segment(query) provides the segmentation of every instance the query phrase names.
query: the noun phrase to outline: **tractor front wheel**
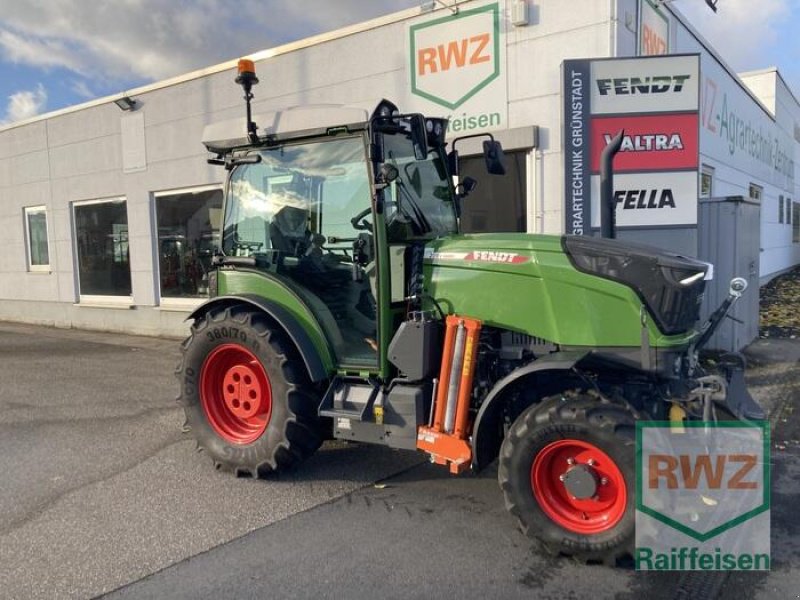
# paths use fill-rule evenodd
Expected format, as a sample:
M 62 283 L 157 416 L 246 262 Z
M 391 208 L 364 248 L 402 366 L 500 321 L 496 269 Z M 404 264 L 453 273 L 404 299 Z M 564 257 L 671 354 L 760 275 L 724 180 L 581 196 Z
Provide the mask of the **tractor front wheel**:
M 629 409 L 589 394 L 572 392 L 549 398 L 523 412 L 510 428 L 501 449 L 498 476 L 508 510 L 517 517 L 524 532 L 539 541 L 546 552 L 574 557 L 582 561 L 612 564 L 632 553 L 634 539 L 635 431 L 635 416 Z
M 213 309 L 196 321 L 182 347 L 183 359 L 176 372 L 181 384 L 178 401 L 183 405 L 187 422 L 200 448 L 209 454 L 217 467 L 243 475 L 257 477 L 290 468 L 308 457 L 320 446 L 322 438 L 316 410 L 318 402 L 299 354 L 281 329 L 262 314 L 240 306 Z

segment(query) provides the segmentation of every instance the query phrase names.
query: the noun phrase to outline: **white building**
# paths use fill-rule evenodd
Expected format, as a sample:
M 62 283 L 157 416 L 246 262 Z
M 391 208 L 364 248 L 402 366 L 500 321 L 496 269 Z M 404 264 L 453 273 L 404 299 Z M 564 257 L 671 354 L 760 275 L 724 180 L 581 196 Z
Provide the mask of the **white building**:
M 261 82 L 255 89 L 254 112 L 308 103 L 355 103 L 382 96 L 392 100 L 404 111 L 451 116 L 450 137 L 491 130 L 508 152 L 509 176 L 484 180 L 467 202 L 462 223 L 466 231 L 527 231 L 559 234 L 566 231 L 574 196 L 568 182 L 570 163 L 571 91 L 565 61 L 630 57 L 667 53 L 687 55 L 682 62 L 600 61 L 589 64 L 587 83 L 596 97 L 591 114 L 583 110 L 585 132 L 602 141 L 606 125 L 622 125 L 631 130 L 616 185 L 636 188 L 638 196 L 621 194 L 617 212 L 621 237 L 647 240 L 692 254 L 696 252 L 698 196 L 752 196 L 761 202 L 760 279 L 764 280 L 800 262 L 800 196 L 794 174 L 800 147 L 800 105 L 775 68 L 736 76 L 669 3 L 657 8 L 648 0 L 573 0 L 568 5 L 562 0 L 469 0 L 428 13 L 416 8 L 253 55 Z M 217 237 L 224 169 L 208 165 L 200 137 L 206 123 L 243 115 L 244 105 L 231 62 L 0 128 L 0 219 L 8 240 L 0 259 L 0 319 L 149 334 L 183 334 L 189 308 L 202 302 L 210 252 Z M 675 64 L 695 64 L 694 72 L 672 72 L 671 86 L 690 102 L 683 106 L 651 102 L 642 115 L 630 101 L 658 89 L 645 70 L 655 64 L 662 70 Z M 588 153 L 582 201 L 591 197 L 597 215 L 597 180 Z M 481 179 L 477 161 L 467 160 L 464 171 Z M 643 131 L 650 122 L 669 126 L 666 131 Z M 627 222 L 625 209 L 649 209 Z M 133 110 L 121 110 L 115 102 L 134 99 Z M 671 188 L 660 209 L 652 198 Z M 461 149 L 469 152 L 475 141 L 465 140 Z M 600 77 L 607 68 L 622 75 Z M 598 154 L 596 141 L 585 150 Z

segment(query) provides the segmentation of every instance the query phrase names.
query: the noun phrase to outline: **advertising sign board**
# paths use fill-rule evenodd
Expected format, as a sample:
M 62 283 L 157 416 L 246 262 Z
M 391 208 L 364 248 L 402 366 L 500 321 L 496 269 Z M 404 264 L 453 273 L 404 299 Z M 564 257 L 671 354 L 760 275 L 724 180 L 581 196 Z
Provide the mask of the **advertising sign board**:
M 408 70 L 410 93 L 410 110 L 450 118 L 449 131 L 454 132 L 485 131 L 507 127 L 507 95 L 503 13 L 500 2 L 484 3 L 452 14 L 426 15 L 409 21 L 407 41 Z
M 599 226 L 600 192 L 599 177 L 601 152 L 620 130 L 624 131 L 621 148 L 614 160 L 614 193 L 617 227 L 642 228 L 668 226 L 691 226 L 697 223 L 699 144 L 699 55 L 678 55 L 663 57 L 586 60 L 567 60 L 563 66 L 563 100 L 565 191 L 565 231 L 571 234 L 586 235 Z
M 614 174 L 614 199 L 617 227 L 651 227 L 655 225 L 666 227 L 694 225 L 697 221 L 697 171 L 662 171 Z M 595 174 L 592 178 L 592 210 L 592 228 L 600 229 L 600 176 Z
M 640 0 L 639 5 L 639 13 L 640 19 L 638 31 L 639 31 L 639 55 L 644 56 L 664 55 L 669 53 L 669 21 L 666 15 L 650 0 Z
M 593 150 L 591 154 L 593 173 L 600 173 L 600 153 L 620 129 L 624 130 L 624 135 L 619 153 L 615 156 L 614 165 L 615 173 L 630 171 L 650 171 L 696 169 L 698 161 L 698 119 L 697 112 L 659 115 L 655 114 L 638 116 L 618 116 L 593 118 L 591 124 L 591 143 Z
M 704 67 L 701 85 L 700 118 L 700 136 L 704 152 L 713 156 L 724 156 L 732 167 L 757 175 L 761 179 L 787 190 L 793 190 L 795 175 L 794 144 L 792 136 L 775 126 L 775 122 L 765 110 L 759 107 L 745 91 L 734 84 L 728 83 L 729 79 L 721 68 L 708 61 L 703 63 Z
M 591 98 L 592 114 L 618 114 L 698 111 L 699 69 L 699 60 L 697 55 L 680 55 L 665 57 L 617 59 L 591 61 L 592 94 Z

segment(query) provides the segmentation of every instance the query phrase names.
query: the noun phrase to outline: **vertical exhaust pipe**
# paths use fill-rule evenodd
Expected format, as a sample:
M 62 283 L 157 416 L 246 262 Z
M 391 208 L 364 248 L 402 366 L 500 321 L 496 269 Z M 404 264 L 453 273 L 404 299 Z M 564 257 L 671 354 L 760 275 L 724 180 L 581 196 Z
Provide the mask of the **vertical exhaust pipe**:
M 621 129 L 610 141 L 603 150 L 601 154 L 601 206 L 600 210 L 601 232 L 601 237 L 615 239 L 615 210 L 613 180 L 613 158 L 618 153 L 621 146 L 624 135 L 624 129 Z

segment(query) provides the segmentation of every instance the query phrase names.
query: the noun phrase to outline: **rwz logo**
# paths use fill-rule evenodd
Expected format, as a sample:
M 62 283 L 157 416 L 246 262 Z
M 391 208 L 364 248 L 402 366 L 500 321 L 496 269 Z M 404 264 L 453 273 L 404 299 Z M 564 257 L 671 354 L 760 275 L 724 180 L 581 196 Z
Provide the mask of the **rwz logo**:
M 756 489 L 759 482 L 745 479 L 757 466 L 758 458 L 755 454 L 720 454 L 713 456 L 706 454 L 700 454 L 695 456 L 684 454 L 677 456 L 666 454 L 651 454 L 648 458 L 648 485 L 650 489 L 657 489 L 663 484 L 669 489 L 697 489 L 702 480 L 708 489 Z M 738 465 L 737 469 L 725 475 L 727 465 Z
M 671 422 L 637 422 L 637 479 L 636 483 L 637 539 L 650 536 L 649 542 L 642 546 L 657 546 L 666 540 L 691 540 L 702 543 L 715 539 L 711 546 L 722 547 L 747 542 L 749 533 L 737 541 L 737 531 L 743 532 L 746 523 L 769 510 L 769 422 L 723 422 L 683 421 L 678 424 Z M 640 522 L 645 523 L 645 517 L 660 523 L 660 529 L 638 531 Z M 762 521 L 759 528 L 766 526 Z
M 456 14 L 419 23 L 409 27 L 409 73 L 412 93 L 449 109 L 456 109 L 500 76 L 500 10 L 498 2 L 473 9 L 460 11 Z
M 490 33 L 484 33 L 478 35 L 448 42 L 432 47 L 419 49 L 417 53 L 417 66 L 419 75 L 423 76 L 429 73 L 436 73 L 440 71 L 447 71 L 452 68 L 460 68 L 470 65 L 475 65 L 490 61 L 492 57 L 487 49 L 490 39 Z

